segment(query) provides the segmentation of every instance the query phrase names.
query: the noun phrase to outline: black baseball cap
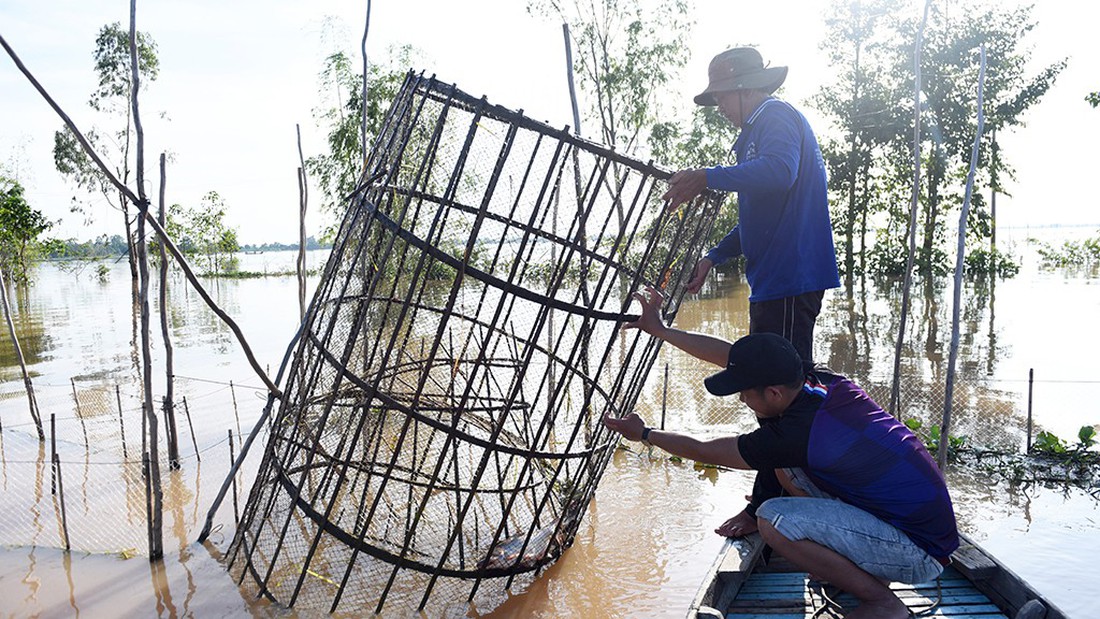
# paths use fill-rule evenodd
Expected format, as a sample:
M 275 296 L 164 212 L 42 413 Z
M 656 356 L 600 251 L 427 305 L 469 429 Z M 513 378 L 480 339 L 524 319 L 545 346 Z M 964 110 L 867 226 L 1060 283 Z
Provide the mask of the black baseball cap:
M 800 380 L 804 375 L 802 360 L 792 344 L 781 336 L 771 333 L 754 333 L 741 338 L 730 346 L 727 368 L 705 379 L 705 385 L 709 393 L 720 396 L 730 395 L 751 388 L 788 384 Z

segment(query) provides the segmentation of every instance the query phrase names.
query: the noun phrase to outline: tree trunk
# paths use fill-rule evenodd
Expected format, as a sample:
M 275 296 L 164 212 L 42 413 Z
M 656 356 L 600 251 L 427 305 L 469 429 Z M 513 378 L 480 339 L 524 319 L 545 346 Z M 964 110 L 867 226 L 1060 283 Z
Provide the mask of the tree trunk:
M 25 360 L 16 334 L 6 291 L 6 276 L 0 267 L 0 301 L 2 301 L 3 310 L 12 344 L 21 370 L 28 399 L 28 403 L 31 416 L 35 424 L 37 433 L 41 442 L 45 440 L 43 428 L 32 382 L 26 368 Z
M 166 388 L 163 407 L 166 423 L 166 433 L 170 469 L 180 469 L 180 459 L 178 441 L 178 431 L 174 411 L 174 370 L 173 351 L 168 320 L 167 288 L 168 284 L 168 267 L 167 258 L 163 243 L 159 243 L 159 307 L 161 328 L 165 354 Z M 162 153 L 159 160 L 160 170 L 159 212 L 158 217 L 162 227 L 166 224 L 165 199 L 166 179 L 166 156 Z

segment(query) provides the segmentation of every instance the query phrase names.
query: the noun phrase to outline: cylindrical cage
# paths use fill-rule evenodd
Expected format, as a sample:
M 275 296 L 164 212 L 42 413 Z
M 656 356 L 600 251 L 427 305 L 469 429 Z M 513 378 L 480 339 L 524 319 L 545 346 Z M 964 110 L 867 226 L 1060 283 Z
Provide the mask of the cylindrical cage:
M 711 193 L 678 212 L 666 213 L 660 197 L 668 174 L 428 78 L 411 74 L 394 101 L 342 226 L 310 309 L 261 467 L 230 551 L 231 570 L 245 589 L 287 606 L 328 611 L 463 614 L 471 602 L 482 611 L 493 607 L 569 547 L 618 438 L 599 423 L 605 413 L 620 417 L 632 409 L 657 352 L 659 343 L 638 330 L 624 330 L 632 292 L 650 286 L 666 290 L 665 317 L 672 318 L 719 204 Z

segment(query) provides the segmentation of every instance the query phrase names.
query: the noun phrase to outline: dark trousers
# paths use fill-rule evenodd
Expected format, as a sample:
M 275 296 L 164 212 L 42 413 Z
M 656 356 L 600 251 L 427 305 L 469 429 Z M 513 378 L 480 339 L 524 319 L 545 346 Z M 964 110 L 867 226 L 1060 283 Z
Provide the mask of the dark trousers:
M 813 335 L 816 319 L 821 309 L 824 291 L 820 290 L 784 298 L 759 302 L 749 302 L 749 333 L 765 332 L 778 334 L 790 341 L 803 360 L 804 367 L 808 370 L 813 367 Z

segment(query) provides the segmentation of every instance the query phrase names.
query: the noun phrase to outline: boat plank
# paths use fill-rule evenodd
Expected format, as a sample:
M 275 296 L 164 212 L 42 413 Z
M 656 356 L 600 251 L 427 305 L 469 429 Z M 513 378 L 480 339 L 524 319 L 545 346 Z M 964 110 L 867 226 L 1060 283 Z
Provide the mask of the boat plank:
M 779 557 L 774 557 L 765 564 L 762 560 L 762 543 L 757 536 L 753 539 L 729 542 L 713 565 L 709 576 L 689 611 L 688 618 L 763 619 L 830 619 L 842 617 L 844 610 L 858 606 L 855 598 L 826 583 L 811 580 L 807 574 Z M 891 588 L 915 616 L 932 619 L 1013 619 L 1038 618 L 1045 611 L 1045 619 L 1067 619 L 1064 614 L 1040 596 L 1026 583 L 964 536 L 961 550 L 953 556 L 953 562 L 936 581 L 913 584 L 892 584 Z

